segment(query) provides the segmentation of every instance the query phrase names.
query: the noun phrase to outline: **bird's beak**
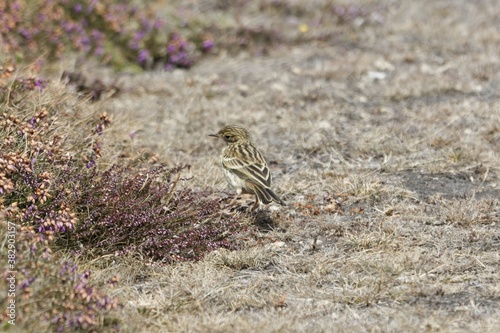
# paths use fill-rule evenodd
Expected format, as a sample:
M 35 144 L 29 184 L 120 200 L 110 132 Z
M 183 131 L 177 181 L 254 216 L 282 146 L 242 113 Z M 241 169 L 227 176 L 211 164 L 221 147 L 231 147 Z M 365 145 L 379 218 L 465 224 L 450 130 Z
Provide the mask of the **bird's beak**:
M 218 135 L 216 134 L 210 134 L 207 136 L 216 137 L 217 139 Z

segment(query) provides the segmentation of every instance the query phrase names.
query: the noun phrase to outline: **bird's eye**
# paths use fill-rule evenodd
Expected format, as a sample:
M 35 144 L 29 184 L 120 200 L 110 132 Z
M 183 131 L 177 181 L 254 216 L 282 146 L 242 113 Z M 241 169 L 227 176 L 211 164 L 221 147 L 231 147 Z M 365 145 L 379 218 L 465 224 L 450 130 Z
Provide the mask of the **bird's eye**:
M 228 140 L 231 138 L 230 135 L 224 135 L 224 137 L 227 141 Z

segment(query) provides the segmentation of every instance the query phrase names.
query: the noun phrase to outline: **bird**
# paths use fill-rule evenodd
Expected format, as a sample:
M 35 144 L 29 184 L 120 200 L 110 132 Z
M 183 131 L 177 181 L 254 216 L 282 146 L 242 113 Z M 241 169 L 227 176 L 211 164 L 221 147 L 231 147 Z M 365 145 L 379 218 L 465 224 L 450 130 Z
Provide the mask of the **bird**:
M 283 206 L 287 205 L 271 190 L 272 178 L 268 166 L 263 156 L 256 146 L 249 132 L 243 127 L 236 125 L 227 125 L 214 134 L 209 134 L 209 136 L 218 138 L 224 140 L 227 144 L 220 153 L 220 162 L 229 185 L 237 191 L 237 195 L 233 201 L 242 193 L 255 194 L 255 202 L 252 208 L 253 212 L 261 203 L 268 204 L 274 201 Z

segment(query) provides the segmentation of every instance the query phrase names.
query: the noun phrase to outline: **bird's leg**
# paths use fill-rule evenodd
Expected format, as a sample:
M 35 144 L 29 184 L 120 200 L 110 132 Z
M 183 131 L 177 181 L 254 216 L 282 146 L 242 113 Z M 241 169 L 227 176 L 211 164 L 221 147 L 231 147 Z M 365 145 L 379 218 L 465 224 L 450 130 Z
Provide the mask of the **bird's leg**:
M 239 196 L 239 194 L 235 194 L 237 195 L 230 201 L 229 206 L 233 206 L 236 202 Z
M 252 212 L 256 212 L 255 211 L 259 206 L 260 203 L 257 196 L 255 198 L 255 202 L 251 210 Z
M 241 195 L 242 191 L 241 190 L 237 190 L 237 192 L 233 199 L 232 199 L 228 205 L 229 206 L 234 206 L 236 202 Z

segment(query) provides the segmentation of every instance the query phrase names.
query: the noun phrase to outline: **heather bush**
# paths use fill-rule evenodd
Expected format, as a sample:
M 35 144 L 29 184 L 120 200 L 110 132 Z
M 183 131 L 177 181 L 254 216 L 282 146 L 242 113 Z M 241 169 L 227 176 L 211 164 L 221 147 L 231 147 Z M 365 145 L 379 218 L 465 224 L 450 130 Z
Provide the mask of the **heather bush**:
M 22 328 L 26 331 L 74 331 L 78 329 L 95 329 L 104 327 L 103 321 L 109 311 L 116 306 L 116 301 L 94 287 L 89 278 L 91 272 L 83 272 L 73 263 L 63 256 L 60 251 L 53 252 L 54 241 L 75 228 L 77 221 L 74 209 L 66 199 L 71 183 L 62 188 L 56 183 L 60 176 L 72 170 L 85 170 L 90 161 L 96 160 L 99 154 L 97 138 L 110 121 L 105 115 L 93 116 L 91 110 L 82 108 L 82 103 L 61 87 L 32 76 L 14 76 L 15 69 L 7 66 L 0 70 L 0 208 L 1 226 L 0 230 L 2 258 L 13 258 L 13 262 L 3 266 L 1 284 L 2 321 L 5 325 L 4 329 Z M 8 325 L 7 301 L 16 300 L 16 327 Z M 5 296 L 7 280 L 13 273 L 16 279 L 15 298 Z M 15 256 L 12 246 L 8 246 L 7 239 L 15 240 Z M 82 132 L 72 131 L 71 127 L 81 126 Z
M 311 38 L 329 38 L 341 31 L 321 32 L 314 37 L 297 35 L 289 32 L 299 30 L 303 32 L 314 26 L 319 32 L 326 21 L 335 20 L 338 26 L 355 26 L 383 22 L 384 9 L 376 6 L 364 7 L 354 4 L 338 4 L 334 2 L 326 2 L 320 6 L 291 1 L 262 1 L 227 4 L 206 4 L 211 11 L 220 13 L 214 17 L 191 13 L 191 4 L 182 5 L 177 11 L 173 8 L 163 12 L 160 20 L 151 3 L 128 0 L 59 0 L 0 0 L 0 53 L 10 56 L 11 62 L 41 60 L 57 60 L 69 52 L 97 59 L 104 64 L 110 64 L 118 69 L 163 67 L 169 69 L 175 67 L 190 68 L 198 57 L 213 49 L 216 42 L 222 48 L 228 50 L 255 49 L 285 43 L 292 43 Z M 246 6 L 252 15 L 264 16 L 274 23 L 271 28 L 261 25 L 242 25 L 238 15 Z M 300 22 L 299 28 L 290 23 L 295 21 Z M 236 25 L 227 24 L 234 20 Z M 310 17 L 316 18 L 310 22 Z
M 205 34 L 198 36 L 190 34 L 190 41 L 178 31 L 169 31 L 162 20 L 155 16 L 154 12 L 148 8 L 135 6 L 133 1 L 106 0 L 102 1 L 88 0 L 18 0 L 10 1 L 0 0 L 0 35 L 2 48 L 1 52 L 12 56 L 12 61 L 31 61 L 33 56 L 45 59 L 58 59 L 68 52 L 76 52 L 99 59 L 104 63 L 109 63 L 118 68 L 134 65 L 149 68 L 158 64 L 167 67 L 191 67 L 197 53 L 205 52 L 214 46 L 213 39 Z
M 132 172 L 123 167 L 116 166 L 104 172 L 93 170 L 81 175 L 78 179 L 77 186 L 73 188 L 74 205 L 78 208 L 81 223 L 77 224 L 75 232 L 70 233 L 65 241 L 69 245 L 94 256 L 112 253 L 119 255 L 137 251 L 150 260 L 168 263 L 176 261 L 195 260 L 201 258 L 205 253 L 218 248 L 234 248 L 227 238 L 240 229 L 235 217 L 220 215 L 219 199 L 208 199 L 208 192 L 194 191 L 178 183 L 189 181 L 181 178 L 181 172 L 186 167 L 168 168 L 164 166 L 136 172 Z M 75 181 L 69 176 L 71 182 Z
M 50 245 L 55 237 L 48 233 L 43 234 L 37 233 L 30 227 L 18 227 L 15 233 L 16 256 L 13 270 L 7 269 L 2 270 L 2 277 L 0 283 L 0 295 L 2 310 L 0 314 L 0 320 L 3 324 L 2 331 L 13 331 L 40 332 L 55 331 L 59 332 L 92 331 L 110 332 L 115 330 L 116 322 L 110 314 L 113 309 L 117 307 L 117 302 L 91 284 L 89 271 L 81 272 L 75 264 L 59 253 L 53 253 Z M 14 276 L 16 281 L 15 298 L 7 297 L 8 283 L 7 278 Z M 15 327 L 7 322 L 12 319 L 7 308 L 11 299 L 15 299 Z M 8 227 L 14 224 L 2 221 L 0 227 L 0 239 L 6 240 Z M 0 251 L 2 258 L 7 258 L 8 250 L 6 246 L 1 246 Z

